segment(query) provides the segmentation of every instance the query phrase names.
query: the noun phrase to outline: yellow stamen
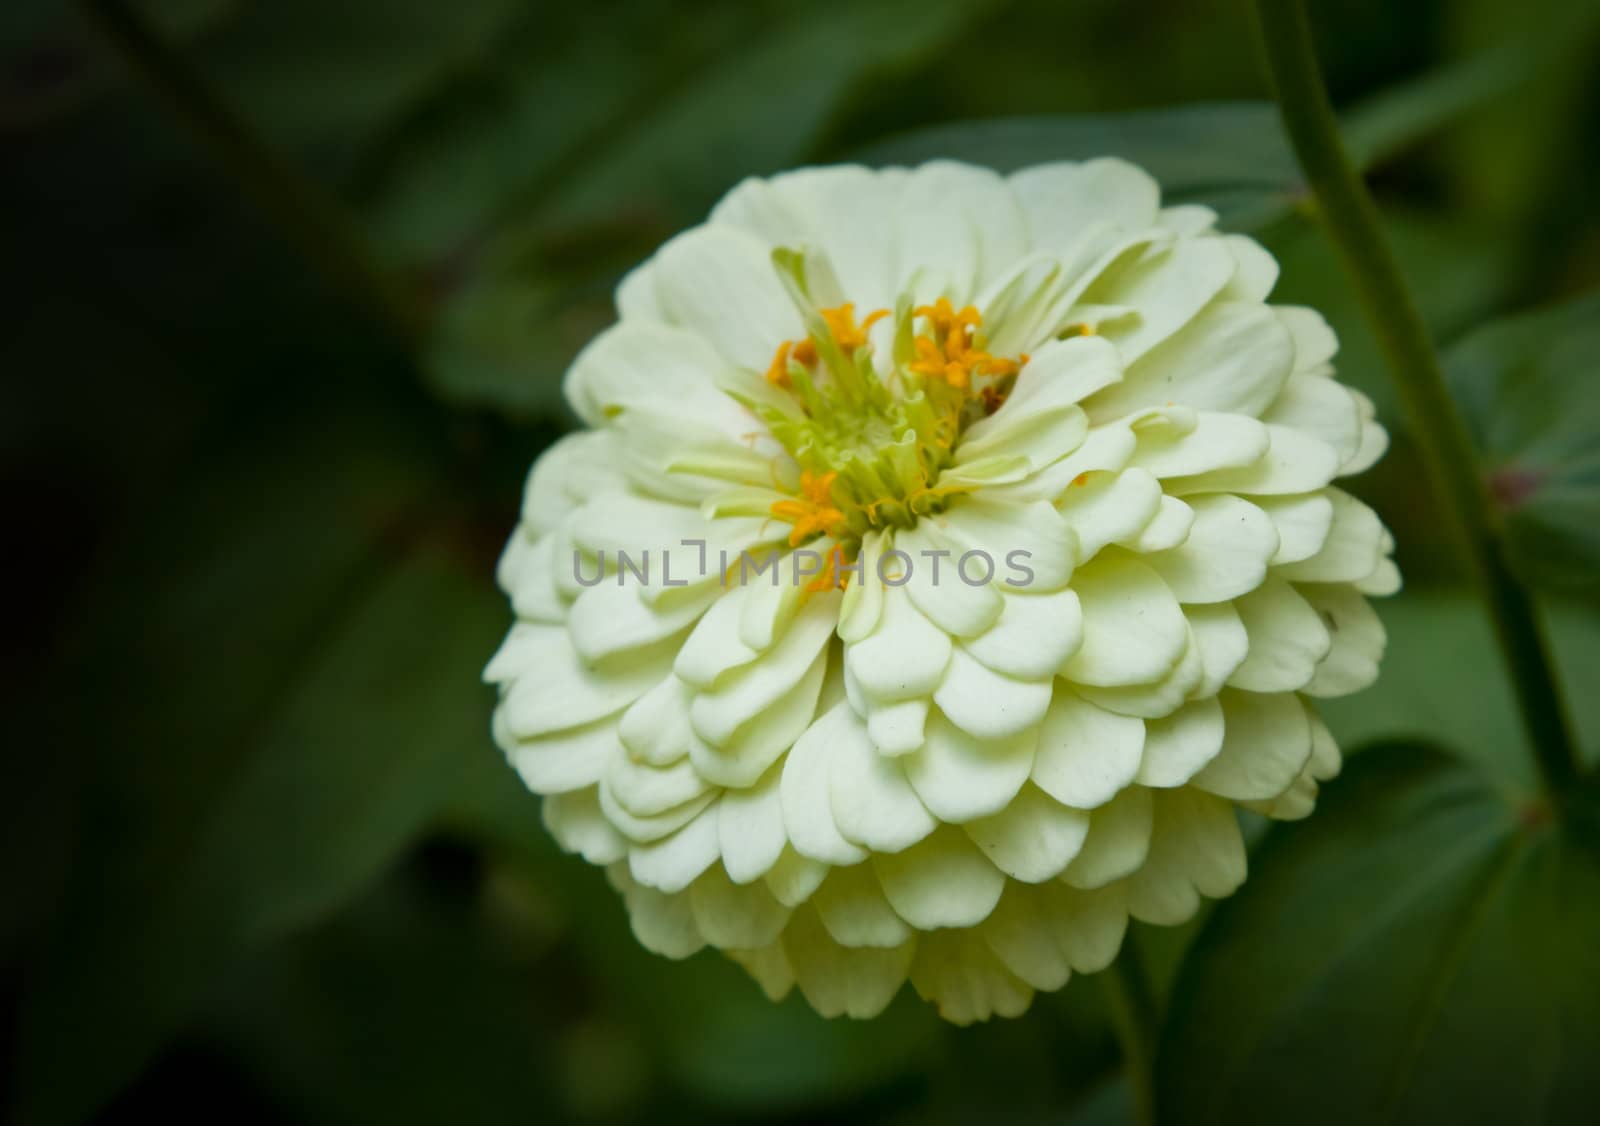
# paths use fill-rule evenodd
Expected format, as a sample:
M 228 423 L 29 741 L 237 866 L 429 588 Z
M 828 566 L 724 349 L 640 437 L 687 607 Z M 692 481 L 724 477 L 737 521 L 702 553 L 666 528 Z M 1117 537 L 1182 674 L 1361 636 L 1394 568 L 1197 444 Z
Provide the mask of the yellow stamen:
M 787 387 L 790 383 L 788 368 L 792 345 L 792 341 L 784 341 L 779 346 L 775 356 L 766 374 L 767 381 L 771 384 L 782 387 Z
M 846 529 L 844 513 L 833 502 L 831 489 L 838 473 L 831 472 L 817 476 L 808 471 L 802 471 L 800 485 L 801 497 L 774 503 L 770 510 L 772 516 L 794 525 L 787 542 L 795 548 L 819 532 L 837 536 Z

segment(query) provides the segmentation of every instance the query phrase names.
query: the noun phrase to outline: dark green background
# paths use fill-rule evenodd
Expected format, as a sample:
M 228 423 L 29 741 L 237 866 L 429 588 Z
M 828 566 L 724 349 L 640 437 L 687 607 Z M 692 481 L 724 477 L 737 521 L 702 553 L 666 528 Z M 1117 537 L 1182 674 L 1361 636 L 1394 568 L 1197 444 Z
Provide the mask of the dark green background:
M 71 5 L 12 0 L 0 12 L 0 299 L 6 589 L 1 992 L 10 1108 L 20 1122 L 56 1123 L 194 1111 L 245 1122 L 398 1123 L 657 1120 L 1125 1121 L 1130 1112 L 1099 982 L 1081 978 L 1016 1021 L 954 1030 L 908 993 L 875 1023 L 821 1022 L 796 998 L 771 1007 L 741 972 L 708 953 L 675 965 L 639 950 L 601 873 L 557 854 L 487 736 L 491 694 L 476 679 L 510 617 L 490 578 L 531 458 L 570 422 L 557 393 L 565 362 L 609 317 L 614 279 L 743 176 L 812 161 L 966 156 L 1008 166 L 1112 151 L 1146 162 L 1178 197 L 1211 201 L 1280 256 L 1280 299 L 1317 305 L 1342 333 L 1341 374 L 1375 398 L 1396 445 L 1356 487 L 1395 527 L 1407 591 L 1379 608 L 1392 634 L 1381 684 L 1326 711 L 1347 749 L 1392 736 L 1452 747 L 1479 771 L 1423 830 L 1410 795 L 1439 765 L 1411 747 L 1331 789 L 1324 817 L 1267 839 L 1247 891 L 1207 930 L 1174 995 L 1159 1067 L 1165 1118 L 1321 1122 L 1399 1058 L 1387 1106 L 1459 1121 L 1572 1120 L 1572 1106 L 1599 1106 L 1600 920 L 1593 860 L 1546 849 L 1524 746 L 1487 628 L 1462 589 L 1386 377 L 1328 244 L 1309 217 L 1274 116 L 1264 104 L 1198 107 L 1181 116 L 1083 116 L 1264 98 L 1246 7 L 1237 0 L 925 0 L 528 3 L 500 0 L 149 0 L 134 6 L 259 143 L 347 210 L 345 237 L 401 295 L 384 306 L 326 272 L 327 234 L 297 241 L 271 212 L 283 192 L 263 170 L 227 161 L 127 72 Z M 1429 322 L 1446 346 L 1496 317 L 1572 297 L 1600 284 L 1600 39 L 1588 0 L 1355 2 L 1313 4 L 1327 73 Z M 1600 730 L 1593 547 L 1600 525 L 1592 428 L 1578 428 L 1561 463 L 1588 466 L 1508 517 L 1532 529 L 1520 564 L 1553 592 L 1548 614 L 1587 748 Z M 1384 915 L 1386 891 L 1422 868 L 1408 926 L 1351 944 L 1318 990 L 1290 990 L 1270 951 L 1340 942 L 1340 920 Z M 1486 956 L 1411 1003 L 1442 935 L 1495 932 L 1499 916 L 1534 921 L 1542 946 Z M 1595 351 L 1570 348 L 1523 413 L 1594 417 Z M 1455 909 L 1481 859 L 1489 872 L 1551 869 L 1537 904 Z M 1474 391 L 1474 418 L 1502 483 L 1526 450 L 1501 398 Z M 1132 932 L 1165 1001 L 1198 926 Z M 1254 1050 L 1221 1089 L 1212 1061 Z M 1384 847 L 1358 865 L 1333 861 L 1374 839 Z M 914 131 L 1017 114 L 1049 119 Z M 1482 839 L 1438 872 L 1424 861 Z M 1593 337 L 1594 303 L 1567 319 Z

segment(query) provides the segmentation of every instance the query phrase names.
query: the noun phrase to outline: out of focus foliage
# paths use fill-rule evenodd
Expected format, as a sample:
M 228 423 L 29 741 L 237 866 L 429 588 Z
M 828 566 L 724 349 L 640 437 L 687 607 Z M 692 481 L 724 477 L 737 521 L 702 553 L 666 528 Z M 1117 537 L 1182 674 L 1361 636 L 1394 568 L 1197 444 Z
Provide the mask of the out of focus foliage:
M 706 954 L 672 965 L 639 950 L 601 874 L 559 857 L 488 738 L 489 693 L 476 679 L 507 618 L 490 576 L 530 458 L 569 423 L 558 387 L 567 360 L 608 318 L 616 278 L 743 176 L 819 160 L 960 156 L 1006 166 L 1110 151 L 1148 164 L 1175 197 L 1209 203 L 1280 256 L 1279 300 L 1316 304 L 1340 329 L 1343 376 L 1372 395 L 1396 438 L 1393 454 L 1356 486 L 1395 527 L 1408 591 L 1383 607 L 1393 657 L 1379 686 L 1328 711 L 1346 745 L 1392 735 L 1454 747 L 1478 768 L 1413 749 L 1359 755 L 1320 819 L 1267 835 L 1252 883 L 1205 928 L 1134 933 L 1172 1006 L 1158 1072 L 1173 1121 L 1352 1117 L 1341 1100 L 1319 1101 L 1334 1065 L 1364 1077 L 1340 1097 L 1428 1120 L 1450 1108 L 1552 1121 L 1596 1089 L 1595 840 L 1548 827 L 1485 624 L 1462 592 L 1373 342 L 1308 207 L 1257 72 L 1244 5 L 1233 0 L 876 0 L 535 3 L 518 0 L 143 0 L 131 6 L 261 142 L 349 213 L 345 237 L 401 295 L 391 318 L 334 284 L 250 200 L 274 190 L 202 144 L 122 66 L 80 7 L 14 0 L 0 8 L 4 397 L 0 420 L 11 579 L 5 667 L 3 998 L 11 1052 L 3 1075 L 20 1121 L 55 1124 L 197 1111 L 249 1122 L 464 1122 L 794 1119 L 1119 1122 L 1130 1113 L 1098 982 L 1080 979 L 1018 1021 L 955 1031 L 907 995 L 874 1025 L 822 1022 L 797 1000 L 771 1007 L 740 972 Z M 1431 326 L 1446 344 L 1524 571 L 1565 598 L 1548 611 L 1588 749 L 1600 738 L 1596 661 L 1597 315 L 1600 280 L 1600 23 L 1591 0 L 1527 0 L 1508 24 L 1498 3 L 1315 4 L 1331 84 Z

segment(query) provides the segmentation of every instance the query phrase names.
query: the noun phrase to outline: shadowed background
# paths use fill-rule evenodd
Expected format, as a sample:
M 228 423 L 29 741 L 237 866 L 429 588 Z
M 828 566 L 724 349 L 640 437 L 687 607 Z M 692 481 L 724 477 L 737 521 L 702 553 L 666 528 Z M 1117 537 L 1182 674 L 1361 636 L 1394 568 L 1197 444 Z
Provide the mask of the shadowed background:
M 1516 807 L 1531 785 L 1527 757 L 1486 626 L 1458 582 L 1371 336 L 1308 208 L 1261 79 L 1243 2 L 923 0 L 528 3 L 512 0 L 141 0 L 127 26 L 48 0 L 11 0 L 0 14 L 0 339 L 4 376 L 0 431 L 10 595 L 1 680 L 11 734 L 0 781 L 2 1086 L 19 1122 L 65 1123 L 201 1111 L 243 1122 L 796 1121 L 1123 1122 L 1131 1112 L 1100 983 L 1080 978 L 1015 1021 L 951 1029 L 908 991 L 876 1023 L 822 1022 L 795 996 L 773 1007 L 739 969 L 708 952 L 676 965 L 640 950 L 601 871 L 558 854 L 487 734 L 492 695 L 477 679 L 511 617 L 491 578 L 532 456 L 573 422 L 558 394 L 565 363 L 609 319 L 616 278 L 745 175 L 840 158 L 910 162 L 947 154 L 1006 167 L 1113 151 L 1147 164 L 1175 198 L 1208 202 L 1280 257 L 1278 300 L 1316 305 L 1340 330 L 1340 375 L 1375 398 L 1395 449 L 1354 487 L 1395 528 L 1407 591 L 1379 607 L 1392 638 L 1380 684 L 1324 710 L 1347 749 L 1395 735 L 1448 745 L 1481 762 Z M 1330 84 L 1429 322 L 1445 348 L 1492 318 L 1569 299 L 1600 283 L 1600 23 L 1586 0 L 1483 1 L 1313 4 Z M 1520 409 L 1471 395 L 1478 349 L 1455 360 L 1507 519 L 1527 527 L 1520 563 L 1552 592 L 1548 616 L 1590 750 L 1600 729 L 1593 545 L 1600 531 L 1593 350 L 1555 396 L 1523 392 Z M 1131 933 L 1165 1000 L 1192 1017 L 1215 986 L 1178 972 L 1203 921 Z M 1556 487 L 1520 435 L 1520 417 L 1587 419 L 1572 447 L 1589 460 Z M 1281 1089 L 1308 1092 L 1328 1079 L 1328 1046 L 1279 1014 Z M 1366 913 L 1371 883 L 1416 862 L 1402 849 L 1377 868 L 1324 876 L 1324 899 Z M 1363 808 L 1334 784 L 1326 834 L 1366 834 Z M 1169 1092 L 1195 1088 L 1180 1062 L 1189 1033 L 1168 1031 L 1160 1072 Z M 1266 879 L 1247 915 L 1271 920 L 1295 881 Z M 1444 1033 L 1487 1042 L 1500 1026 L 1461 1018 Z M 1388 956 L 1401 937 L 1350 949 L 1356 966 Z M 120 56 L 133 48 L 155 73 L 136 79 Z M 1568 319 L 1600 323 L 1593 301 Z

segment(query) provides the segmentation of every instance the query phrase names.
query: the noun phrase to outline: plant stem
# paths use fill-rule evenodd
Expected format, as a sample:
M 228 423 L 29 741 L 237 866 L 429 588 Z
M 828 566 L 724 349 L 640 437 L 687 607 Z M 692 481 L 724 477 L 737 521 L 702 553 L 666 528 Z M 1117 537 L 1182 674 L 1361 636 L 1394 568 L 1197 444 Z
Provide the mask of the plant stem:
M 1346 155 L 1317 61 L 1303 0 L 1255 0 L 1254 6 L 1268 66 L 1286 129 L 1325 223 L 1393 375 L 1434 492 L 1443 503 L 1447 523 L 1464 550 L 1484 596 L 1512 679 L 1524 722 L 1547 790 L 1556 797 L 1577 777 L 1577 759 L 1548 648 L 1532 600 L 1508 570 L 1493 515 L 1494 507 L 1465 423 L 1448 390 L 1435 348 L 1381 229 L 1376 207 Z
M 1123 1056 L 1126 1073 L 1134 1104 L 1135 1122 L 1142 1126 L 1154 1126 L 1156 1119 L 1153 1069 L 1154 1061 L 1156 1014 L 1154 999 L 1133 934 L 1129 933 L 1112 965 L 1100 975 L 1105 985 L 1109 1009 Z
M 271 149 L 186 59 L 152 28 L 138 8 L 124 0 L 80 0 L 80 6 L 114 51 L 231 174 L 241 191 L 285 233 L 330 282 L 353 298 L 408 346 L 416 344 L 423 328 L 422 308 L 414 295 L 378 266 L 376 257 L 354 221 L 340 203 Z

